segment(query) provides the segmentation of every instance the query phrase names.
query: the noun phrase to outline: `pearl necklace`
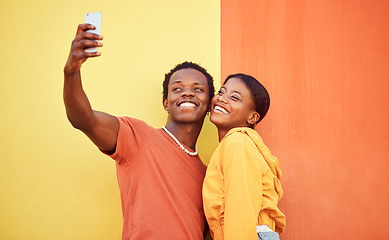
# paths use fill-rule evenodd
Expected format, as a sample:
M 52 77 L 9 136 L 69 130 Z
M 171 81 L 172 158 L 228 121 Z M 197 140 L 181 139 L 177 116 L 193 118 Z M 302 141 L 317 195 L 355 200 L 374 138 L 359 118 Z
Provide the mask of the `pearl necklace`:
M 162 126 L 162 129 L 171 137 L 184 152 L 191 156 L 196 156 L 198 153 L 197 147 L 195 144 L 195 150 L 196 150 L 195 152 L 191 152 L 184 147 L 182 143 L 180 143 L 176 137 L 164 126 Z

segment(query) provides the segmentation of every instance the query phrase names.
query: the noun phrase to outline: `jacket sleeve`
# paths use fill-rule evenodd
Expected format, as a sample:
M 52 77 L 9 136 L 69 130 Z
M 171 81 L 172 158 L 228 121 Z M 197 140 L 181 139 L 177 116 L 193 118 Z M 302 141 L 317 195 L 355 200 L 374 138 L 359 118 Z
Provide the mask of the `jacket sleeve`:
M 223 154 L 223 164 L 222 168 L 224 175 L 225 201 L 224 224 L 224 240 L 258 240 L 256 228 L 258 217 L 262 202 L 262 173 L 259 158 L 261 157 L 259 152 L 252 140 L 245 134 L 240 133 L 236 133 L 226 139 L 222 150 Z

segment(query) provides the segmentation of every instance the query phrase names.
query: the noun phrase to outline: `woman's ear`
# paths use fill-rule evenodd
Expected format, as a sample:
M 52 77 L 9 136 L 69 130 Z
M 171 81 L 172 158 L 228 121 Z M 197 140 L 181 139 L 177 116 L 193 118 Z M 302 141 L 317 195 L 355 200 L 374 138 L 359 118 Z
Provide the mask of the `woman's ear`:
M 248 119 L 247 118 L 247 123 L 250 125 L 255 125 L 258 121 L 260 118 L 260 114 L 258 112 L 254 111 L 253 111 L 250 115 Z

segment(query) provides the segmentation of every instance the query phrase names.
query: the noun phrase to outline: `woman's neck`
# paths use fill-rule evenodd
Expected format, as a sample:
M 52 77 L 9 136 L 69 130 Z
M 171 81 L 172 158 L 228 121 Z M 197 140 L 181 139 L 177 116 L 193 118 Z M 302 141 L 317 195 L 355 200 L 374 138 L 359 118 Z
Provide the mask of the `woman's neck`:
M 230 129 L 222 129 L 218 128 L 219 143 L 221 141 L 228 132 Z

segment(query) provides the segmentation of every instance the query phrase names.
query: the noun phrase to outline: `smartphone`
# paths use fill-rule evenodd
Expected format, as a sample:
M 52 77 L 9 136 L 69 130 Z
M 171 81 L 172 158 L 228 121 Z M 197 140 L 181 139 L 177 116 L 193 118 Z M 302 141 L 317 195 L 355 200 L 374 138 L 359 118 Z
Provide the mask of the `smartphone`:
M 93 25 L 96 28 L 93 30 L 88 30 L 88 32 L 91 32 L 100 35 L 101 23 L 102 13 L 100 12 L 94 12 L 92 13 L 87 13 L 84 18 L 84 23 L 88 23 Z M 90 48 L 83 50 L 86 52 L 97 52 L 98 48 L 96 47 L 92 47 L 94 48 Z

